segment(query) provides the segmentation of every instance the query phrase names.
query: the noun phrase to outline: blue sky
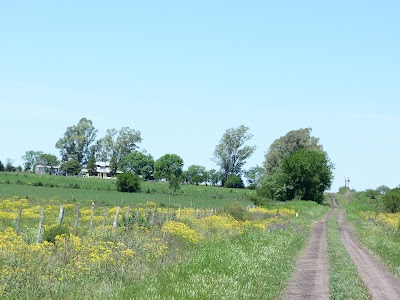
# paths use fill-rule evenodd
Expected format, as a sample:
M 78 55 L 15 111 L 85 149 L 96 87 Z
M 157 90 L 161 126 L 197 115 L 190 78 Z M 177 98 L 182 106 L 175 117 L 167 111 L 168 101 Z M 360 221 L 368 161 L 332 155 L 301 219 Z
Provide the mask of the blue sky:
M 350 177 L 350 187 L 361 190 L 385 184 L 392 188 L 399 184 L 400 80 L 400 2 L 395 1 L 261 1 L 9 1 L 0 3 L 0 141 L 0 160 L 13 159 L 16 164 L 22 164 L 21 156 L 29 149 L 59 155 L 54 146 L 68 126 L 76 125 L 81 117 L 91 118 L 101 138 L 107 129 L 127 126 L 141 131 L 143 140 L 140 146 L 157 158 L 167 153 L 176 153 L 184 159 L 185 168 L 192 164 L 200 164 L 209 169 L 216 167 L 210 159 L 216 145 L 226 129 L 246 124 L 254 136 L 250 143 L 258 148 L 244 168 L 263 164 L 265 153 L 271 143 L 291 130 L 311 127 L 336 167 L 332 191 L 344 184 L 344 177 Z

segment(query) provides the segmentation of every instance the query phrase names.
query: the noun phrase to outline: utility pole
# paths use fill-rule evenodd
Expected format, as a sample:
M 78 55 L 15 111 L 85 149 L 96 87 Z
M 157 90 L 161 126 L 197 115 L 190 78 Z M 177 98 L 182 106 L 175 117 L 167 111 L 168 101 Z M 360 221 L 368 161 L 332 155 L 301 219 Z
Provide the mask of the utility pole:
M 349 176 L 347 179 L 346 177 L 344 178 L 345 182 L 345 187 L 348 187 L 349 189 L 349 183 L 350 181 Z

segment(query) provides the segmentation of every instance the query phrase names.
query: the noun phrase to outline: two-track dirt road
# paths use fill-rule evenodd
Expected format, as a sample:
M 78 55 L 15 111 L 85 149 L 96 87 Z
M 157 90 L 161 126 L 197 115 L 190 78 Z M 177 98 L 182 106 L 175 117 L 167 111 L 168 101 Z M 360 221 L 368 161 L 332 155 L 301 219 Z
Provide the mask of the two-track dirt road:
M 400 280 L 396 278 L 373 256 L 366 251 L 359 242 L 349 226 L 345 222 L 345 210 L 341 208 L 337 199 L 333 194 L 330 194 L 330 204 L 332 208 L 325 218 L 315 224 L 314 229 L 305 251 L 298 261 L 293 279 L 289 284 L 286 290 L 284 299 L 329 299 L 329 276 L 327 259 L 326 232 L 326 224 L 335 209 L 339 209 L 339 227 L 341 240 L 351 257 L 356 266 L 359 273 L 373 298 L 376 299 L 400 299 Z

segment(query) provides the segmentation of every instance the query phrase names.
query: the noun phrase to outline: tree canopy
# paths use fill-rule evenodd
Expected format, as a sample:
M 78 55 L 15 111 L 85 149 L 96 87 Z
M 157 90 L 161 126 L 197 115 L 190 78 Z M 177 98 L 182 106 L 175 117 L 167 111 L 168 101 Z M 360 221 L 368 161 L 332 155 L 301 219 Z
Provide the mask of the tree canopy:
M 204 166 L 196 165 L 192 165 L 188 167 L 188 168 L 184 173 L 184 175 L 186 182 L 197 185 L 203 182 L 205 182 L 208 178 L 208 172 L 207 172 L 205 167 Z
M 22 156 L 22 158 L 24 162 L 24 171 L 34 171 L 34 167 L 37 163 L 40 157 L 43 153 L 42 151 L 35 151 L 31 150 L 26 152 L 24 156 Z
M 126 172 L 131 172 L 139 176 L 141 176 L 145 179 L 151 179 L 154 169 L 154 161 L 153 157 L 149 154 L 146 155 L 145 153 L 135 151 L 123 157 L 120 161 L 118 166 L 121 171 Z
M 78 175 L 81 170 L 82 169 L 80 164 L 77 160 L 73 159 L 70 159 L 62 164 L 61 166 L 61 170 L 65 172 L 69 175 Z
M 180 178 L 182 174 L 183 170 L 183 159 L 177 155 L 175 154 L 165 154 L 165 155 L 156 160 L 154 164 L 154 177 L 157 179 L 165 179 L 170 180 L 171 176 L 172 175 L 173 175 L 178 178 Z
M 277 139 L 271 144 L 265 156 L 264 167 L 267 174 L 271 174 L 280 166 L 281 162 L 284 158 L 301 149 L 312 149 L 316 150 L 323 151 L 323 147 L 319 143 L 319 139 L 311 136 L 312 128 L 307 128 L 303 129 L 295 130 L 290 131 L 284 136 Z
M 251 139 L 253 135 L 249 133 L 249 128 L 243 125 L 242 125 L 237 128 L 233 128 L 226 130 L 221 139 L 219 143 L 215 148 L 213 161 L 220 167 L 221 173 L 221 180 L 223 185 L 230 175 L 236 175 L 240 177 L 242 170 L 243 165 L 246 163 L 246 159 L 250 157 L 254 152 L 257 146 L 249 146 L 244 144 Z
M 301 149 L 286 157 L 282 161 L 279 167 L 275 169 L 274 173 L 266 176 L 262 180 L 262 185 L 258 192 L 274 200 L 285 201 L 295 199 L 308 200 L 312 200 L 320 203 L 323 199 L 323 194 L 325 190 L 329 189 L 332 183 L 333 176 L 332 172 L 333 166 L 325 152 L 307 149 Z
M 95 140 L 97 131 L 93 125 L 91 120 L 86 118 L 82 118 L 77 125 L 72 126 L 68 127 L 63 137 L 58 140 L 55 147 L 60 150 L 60 154 L 63 161 L 67 161 L 71 158 L 76 159 L 80 164 L 82 166 L 86 164 L 89 158 L 90 154 L 90 146 Z

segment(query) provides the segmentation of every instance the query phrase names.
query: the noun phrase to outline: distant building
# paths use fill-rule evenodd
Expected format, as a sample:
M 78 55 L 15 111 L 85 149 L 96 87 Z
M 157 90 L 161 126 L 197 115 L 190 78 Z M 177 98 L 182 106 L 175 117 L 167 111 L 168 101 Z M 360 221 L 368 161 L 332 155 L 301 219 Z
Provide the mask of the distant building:
M 56 175 L 63 174 L 63 173 L 60 168 L 60 166 L 50 166 L 40 165 L 36 165 L 35 168 L 35 173 L 38 174 L 47 174 Z
M 97 177 L 104 178 L 111 177 L 111 175 L 110 162 L 96 162 L 96 169 Z

